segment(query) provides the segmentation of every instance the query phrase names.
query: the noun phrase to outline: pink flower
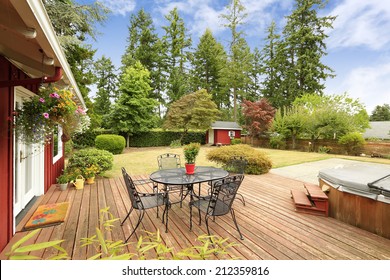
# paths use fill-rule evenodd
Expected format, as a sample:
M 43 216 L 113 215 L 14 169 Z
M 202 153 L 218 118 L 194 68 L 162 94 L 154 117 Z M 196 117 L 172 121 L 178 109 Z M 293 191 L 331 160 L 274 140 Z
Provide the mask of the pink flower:
M 38 100 L 42 103 L 46 102 L 45 101 L 45 99 L 43 98 L 41 98 Z
M 43 117 L 47 119 L 49 118 L 49 114 L 47 113 L 43 113 Z
M 85 110 L 81 107 L 79 106 L 76 111 L 76 113 L 84 115 L 86 114 Z
M 60 96 L 55 92 L 53 93 L 52 93 L 48 96 L 55 98 L 60 98 Z

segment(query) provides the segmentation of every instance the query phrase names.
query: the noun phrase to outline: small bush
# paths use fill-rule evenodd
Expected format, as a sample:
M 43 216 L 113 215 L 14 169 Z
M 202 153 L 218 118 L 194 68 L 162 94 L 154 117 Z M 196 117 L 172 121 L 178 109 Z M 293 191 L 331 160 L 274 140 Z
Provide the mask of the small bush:
M 347 154 L 352 155 L 360 155 L 363 149 L 364 143 L 365 145 L 365 141 L 363 137 L 360 133 L 356 132 L 352 132 L 340 137 L 338 143 L 344 146 L 347 152 Z
M 233 139 L 231 139 L 231 145 L 234 145 L 241 144 L 241 139 L 235 138 Z
M 172 148 L 177 148 L 181 147 L 181 143 L 180 139 L 175 140 L 171 141 L 170 146 Z
M 246 166 L 245 173 L 250 174 L 263 174 L 268 172 L 272 167 L 272 163 L 268 156 L 264 153 L 248 145 L 244 144 L 239 144 L 237 145 L 220 147 L 212 150 L 207 153 L 206 158 L 211 161 L 224 165 L 229 161 L 231 157 L 236 156 L 242 156 L 248 161 L 248 165 Z
M 124 148 L 125 148 L 126 142 L 125 138 L 123 136 L 111 134 L 104 134 L 96 136 L 95 141 L 95 147 L 98 149 L 105 150 L 110 152 L 114 154 L 120 154 L 122 153 Z
M 283 135 L 279 134 L 277 135 L 272 135 L 269 140 L 270 147 L 274 149 L 285 149 L 286 147 L 286 141 Z
M 69 159 L 67 169 L 74 173 L 78 173 L 80 170 L 84 170 L 93 166 L 97 166 L 98 168 L 97 174 L 98 174 L 111 169 L 113 166 L 113 154 L 110 152 L 104 150 L 100 150 L 95 148 L 86 148 L 88 149 L 83 149 L 76 152 Z
M 325 146 L 320 146 L 318 149 L 318 153 L 326 154 L 330 153 L 331 149 L 331 147 Z

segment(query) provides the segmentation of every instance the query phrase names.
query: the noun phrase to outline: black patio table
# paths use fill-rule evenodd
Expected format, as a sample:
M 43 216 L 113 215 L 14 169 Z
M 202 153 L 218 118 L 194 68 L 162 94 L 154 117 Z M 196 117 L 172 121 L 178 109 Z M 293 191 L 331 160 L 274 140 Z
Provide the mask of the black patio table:
M 150 180 L 156 183 L 163 184 L 164 186 L 164 191 L 169 192 L 169 185 L 181 185 L 187 187 L 187 193 L 184 197 L 189 193 L 191 196 L 195 195 L 193 188 L 193 184 L 199 184 L 199 196 L 200 194 L 200 187 L 202 182 L 206 182 L 213 181 L 224 178 L 228 176 L 228 172 L 220 168 L 213 167 L 209 166 L 196 166 L 194 174 L 186 174 L 185 168 L 164 169 L 153 172 L 150 176 Z

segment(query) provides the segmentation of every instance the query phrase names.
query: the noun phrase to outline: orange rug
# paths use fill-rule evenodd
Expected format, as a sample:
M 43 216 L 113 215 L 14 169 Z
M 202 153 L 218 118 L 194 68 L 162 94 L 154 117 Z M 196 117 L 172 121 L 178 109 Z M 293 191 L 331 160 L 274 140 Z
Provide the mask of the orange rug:
M 59 203 L 43 205 L 39 206 L 24 227 L 24 230 L 30 230 L 38 228 L 57 225 L 65 221 L 68 212 L 69 206 L 69 202 L 62 202 L 64 203 Z

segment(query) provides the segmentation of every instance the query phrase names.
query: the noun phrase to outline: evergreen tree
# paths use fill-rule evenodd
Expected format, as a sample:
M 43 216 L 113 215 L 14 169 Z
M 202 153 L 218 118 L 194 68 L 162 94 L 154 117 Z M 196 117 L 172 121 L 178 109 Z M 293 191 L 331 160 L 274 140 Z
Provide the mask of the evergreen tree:
M 191 88 L 194 90 L 205 89 L 212 95 L 212 100 L 216 103 L 218 108 L 222 108 L 223 104 L 228 104 L 227 96 L 223 92 L 221 83 L 220 85 L 221 73 L 221 69 L 225 66 L 227 58 L 223 46 L 217 42 L 212 33 L 208 28 L 202 36 L 192 58 L 192 64 L 193 68 L 191 71 Z
M 231 0 L 227 8 L 228 10 L 227 14 L 222 14 L 221 17 L 228 22 L 224 26 L 229 28 L 231 32 L 231 39 L 229 49 L 229 60 L 222 72 L 223 74 L 221 79 L 221 83 L 227 86 L 226 91 L 232 94 L 233 108 L 233 120 L 237 121 L 238 116 L 237 103 L 245 98 L 245 89 L 247 84 L 250 83 L 249 74 L 251 67 L 251 54 L 250 49 L 246 41 L 243 37 L 243 31 L 238 30 L 239 26 L 243 24 L 246 17 L 245 8 L 241 3 L 240 0 Z
M 370 117 L 370 121 L 390 121 L 390 105 L 388 104 L 384 104 L 383 106 L 377 105 L 373 111 Z
M 280 107 L 283 103 L 283 99 L 281 95 L 280 86 L 280 73 L 281 65 L 278 61 L 281 57 L 277 55 L 278 53 L 278 48 L 280 48 L 280 35 L 277 34 L 276 29 L 276 25 L 274 21 L 273 21 L 267 30 L 268 34 L 265 40 L 266 43 L 261 52 L 261 59 L 264 68 L 262 72 L 265 76 L 262 82 L 262 95 L 275 107 Z M 281 52 L 279 49 L 279 55 Z
M 169 103 L 173 102 L 177 100 L 186 93 L 189 91 L 188 75 L 188 71 L 185 66 L 188 60 L 188 53 L 187 49 L 191 46 L 191 40 L 186 33 L 187 31 L 183 20 L 178 13 L 177 8 L 175 8 L 164 17 L 169 21 L 169 26 L 163 26 L 165 33 L 163 37 L 164 61 L 164 65 L 167 77 L 167 86 L 166 90 L 169 99 Z
M 325 29 L 332 28 L 332 24 L 336 17 L 331 16 L 319 17 L 317 13 L 318 9 L 324 8 L 325 4 L 322 0 L 295 0 L 295 9 L 290 16 L 287 17 L 287 23 L 283 31 L 283 44 L 279 45 L 279 53 L 278 62 L 283 61 L 280 59 L 284 58 L 282 73 L 283 92 L 281 94 L 283 101 L 283 105 L 289 105 L 297 97 L 299 97 L 306 93 L 322 95 L 324 87 L 324 81 L 329 77 L 333 77 L 333 70 L 320 61 L 326 54 L 325 38 L 329 37 L 325 34 Z
M 120 91 L 120 95 L 117 103 L 113 107 L 108 118 L 110 127 L 116 132 L 126 134 L 128 140 L 130 136 L 136 133 L 146 131 L 155 126 L 157 121 L 157 117 L 155 113 L 158 103 L 155 99 L 149 97 L 151 89 L 150 84 L 150 75 L 148 70 L 144 68 L 140 62 L 136 62 L 133 66 L 128 67 L 121 77 L 119 89 Z
M 97 81 L 97 91 L 94 104 L 94 110 L 96 114 L 103 116 L 109 113 L 109 111 L 111 104 L 110 98 L 117 99 L 117 80 L 115 72 L 115 68 L 110 58 L 107 58 L 103 55 L 100 59 L 95 62 L 95 74 Z
M 162 72 L 162 55 L 164 52 L 162 43 L 155 30 L 151 16 L 142 9 L 140 9 L 137 15 L 132 15 L 130 19 L 128 45 L 122 57 L 122 71 L 124 71 L 127 67 L 132 66 L 138 61 L 150 72 L 151 86 L 152 91 L 151 96 L 162 104 L 166 103 L 161 93 L 164 91 L 164 76 Z

